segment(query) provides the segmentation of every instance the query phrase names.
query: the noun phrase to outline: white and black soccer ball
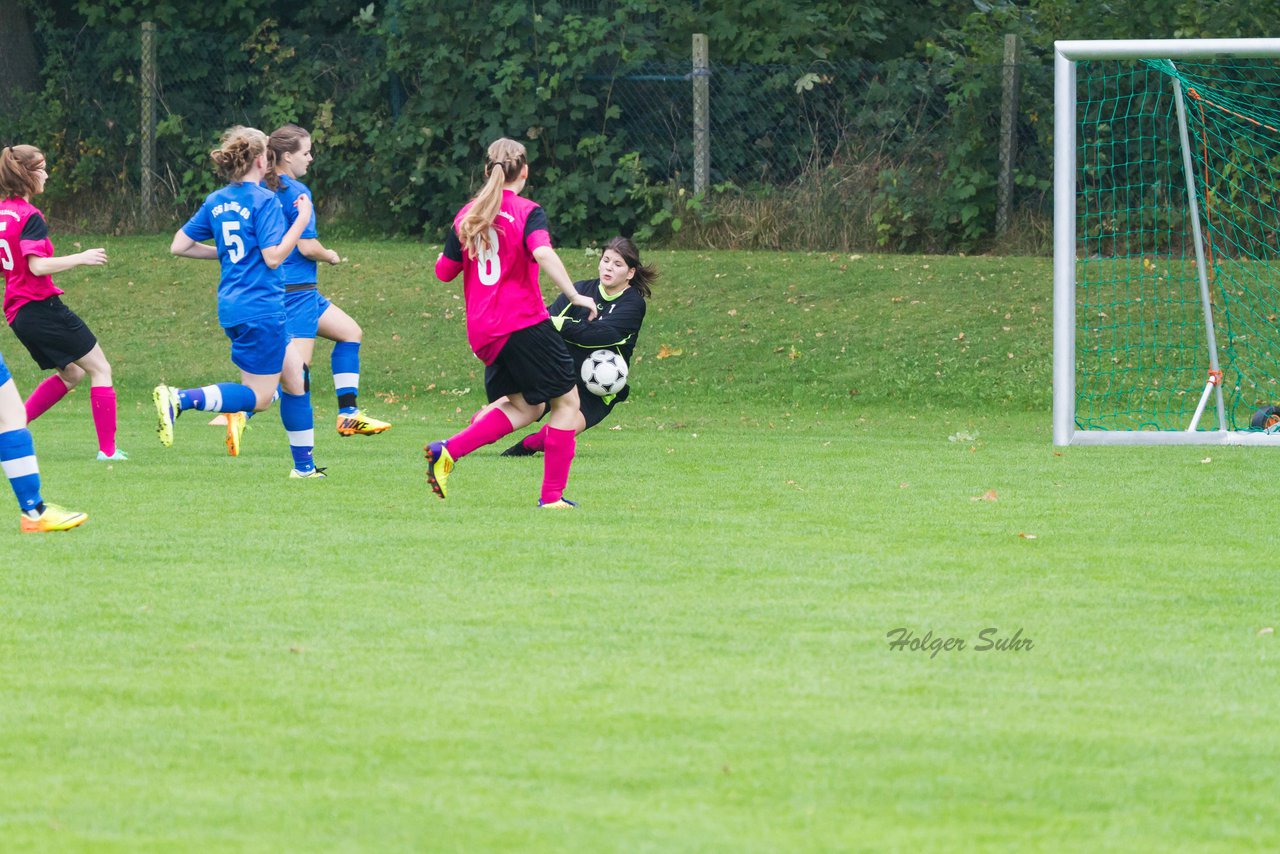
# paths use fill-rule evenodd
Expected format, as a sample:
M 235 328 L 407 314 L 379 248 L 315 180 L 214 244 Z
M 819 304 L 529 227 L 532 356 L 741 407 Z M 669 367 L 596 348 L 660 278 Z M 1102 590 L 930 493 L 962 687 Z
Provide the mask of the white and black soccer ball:
M 598 396 L 606 396 L 616 394 L 624 388 L 627 382 L 628 368 L 624 359 L 613 350 L 600 349 L 592 352 L 588 358 L 581 365 L 581 377 L 588 390 Z

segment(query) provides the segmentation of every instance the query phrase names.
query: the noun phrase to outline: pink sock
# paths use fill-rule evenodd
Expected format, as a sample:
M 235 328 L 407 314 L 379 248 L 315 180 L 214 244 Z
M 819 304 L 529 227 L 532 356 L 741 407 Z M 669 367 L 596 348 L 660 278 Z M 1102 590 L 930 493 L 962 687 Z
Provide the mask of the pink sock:
M 540 452 L 545 450 L 547 431 L 551 428 L 548 426 L 543 426 L 540 430 L 525 437 L 522 442 L 523 446 L 530 451 Z
M 450 456 L 456 460 L 465 456 L 480 447 L 494 442 L 510 433 L 514 429 L 510 420 L 501 409 L 495 408 L 477 418 L 466 428 L 447 441 L 447 446 Z
M 55 374 L 45 379 L 32 393 L 25 402 L 26 416 L 28 423 L 35 420 L 64 397 L 70 391 L 59 376 Z
M 548 425 L 542 432 L 546 433 L 545 442 L 544 475 L 541 493 L 541 501 L 545 504 L 561 500 L 567 481 L 576 446 L 575 431 L 552 428 Z
M 112 386 L 92 387 L 90 393 L 91 410 L 99 445 L 99 450 L 108 456 L 116 454 L 117 404 L 116 392 Z

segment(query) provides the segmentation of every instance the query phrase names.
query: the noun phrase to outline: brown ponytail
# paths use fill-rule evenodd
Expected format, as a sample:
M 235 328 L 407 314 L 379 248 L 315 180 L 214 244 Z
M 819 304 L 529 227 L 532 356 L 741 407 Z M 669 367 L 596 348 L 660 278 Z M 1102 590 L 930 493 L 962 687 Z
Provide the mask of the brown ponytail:
M 302 142 L 310 137 L 309 131 L 295 124 L 290 123 L 282 126 L 271 133 L 267 143 L 268 153 L 269 170 L 265 179 L 268 186 L 274 191 L 278 191 L 281 186 L 280 178 L 276 170 L 278 165 L 282 162 L 284 155 L 298 152 L 302 146 Z
M 490 249 L 488 232 L 500 210 L 504 185 L 517 180 L 527 161 L 526 148 L 519 142 L 506 138 L 500 138 L 488 147 L 485 171 L 487 181 L 475 198 L 467 213 L 458 224 L 458 237 L 465 250 L 475 259 L 483 249 Z
M 14 145 L 0 149 L 0 198 L 28 198 L 36 194 L 39 187 L 35 173 L 45 161 L 45 155 L 37 148 L 30 145 Z
M 637 289 L 643 298 L 648 299 L 651 295 L 651 285 L 660 275 L 658 270 L 651 265 L 644 265 L 640 262 L 638 249 L 629 238 L 618 236 L 607 242 L 602 251 L 611 250 L 617 253 L 628 267 L 635 271 L 629 282 L 630 286 Z

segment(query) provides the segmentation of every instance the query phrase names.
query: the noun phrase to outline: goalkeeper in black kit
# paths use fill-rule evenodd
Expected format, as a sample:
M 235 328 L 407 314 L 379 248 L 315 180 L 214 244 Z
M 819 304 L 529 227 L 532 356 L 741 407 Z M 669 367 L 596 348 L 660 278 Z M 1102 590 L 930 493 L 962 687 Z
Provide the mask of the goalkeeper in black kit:
M 576 291 L 595 300 L 598 314 L 594 320 L 588 320 L 586 310 L 570 304 L 566 296 L 560 295 L 548 308 L 552 322 L 569 347 L 578 380 L 580 408 L 576 430 L 579 434 L 602 421 L 615 405 L 627 399 L 631 384 L 626 385 L 616 394 L 600 396 L 591 392 L 581 378 L 582 365 L 594 350 L 606 349 L 615 352 L 629 365 L 644 318 L 652 283 L 659 277 L 656 269 L 641 263 L 637 248 L 629 238 L 615 237 L 604 246 L 599 263 L 599 278 L 574 282 Z M 542 427 L 503 452 L 502 456 L 529 456 L 544 450 L 546 428 Z

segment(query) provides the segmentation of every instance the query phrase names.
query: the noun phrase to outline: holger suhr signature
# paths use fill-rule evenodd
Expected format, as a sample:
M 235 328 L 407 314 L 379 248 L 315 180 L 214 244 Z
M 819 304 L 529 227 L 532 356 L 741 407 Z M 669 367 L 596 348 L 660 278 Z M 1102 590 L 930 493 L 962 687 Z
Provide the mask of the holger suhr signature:
M 930 629 L 922 636 L 903 626 L 887 632 L 890 650 L 928 653 L 931 659 L 943 652 L 952 652 L 970 649 L 975 652 L 1020 652 L 1034 649 L 1034 640 L 1023 634 L 1022 628 L 1018 628 L 1011 636 L 1001 636 L 998 627 L 987 627 L 978 632 L 977 642 L 970 646 L 966 638 L 935 636 Z

